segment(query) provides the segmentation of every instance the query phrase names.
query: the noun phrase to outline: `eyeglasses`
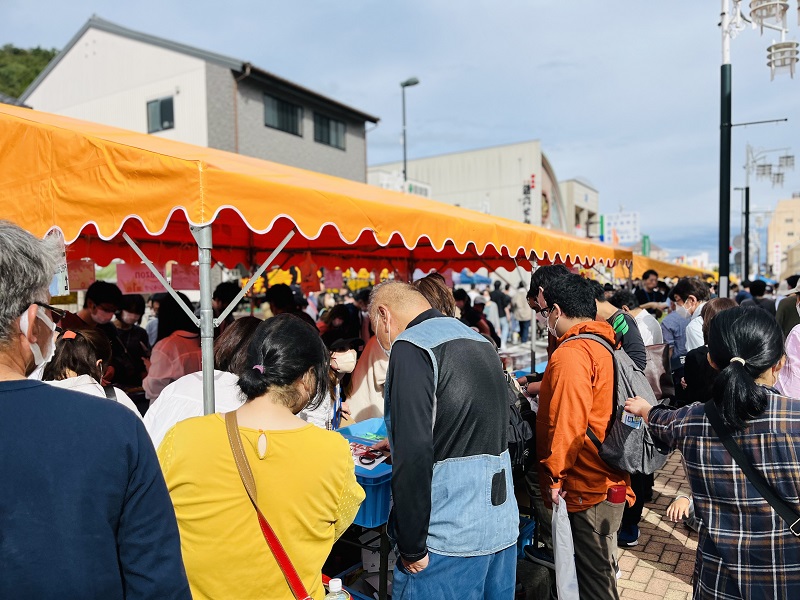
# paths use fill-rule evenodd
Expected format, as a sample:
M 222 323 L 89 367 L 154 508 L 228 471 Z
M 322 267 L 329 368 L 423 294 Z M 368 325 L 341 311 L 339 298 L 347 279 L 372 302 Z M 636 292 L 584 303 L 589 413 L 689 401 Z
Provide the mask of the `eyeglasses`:
M 60 309 L 54 307 L 45 303 L 39 302 L 34 302 L 34 304 L 47 310 L 51 312 L 55 318 L 53 320 L 57 323 L 63 319 L 66 315 L 67 311 Z
M 537 312 L 541 314 L 545 319 L 548 315 L 548 313 L 552 310 L 553 306 L 547 306 L 549 307 L 540 308 Z

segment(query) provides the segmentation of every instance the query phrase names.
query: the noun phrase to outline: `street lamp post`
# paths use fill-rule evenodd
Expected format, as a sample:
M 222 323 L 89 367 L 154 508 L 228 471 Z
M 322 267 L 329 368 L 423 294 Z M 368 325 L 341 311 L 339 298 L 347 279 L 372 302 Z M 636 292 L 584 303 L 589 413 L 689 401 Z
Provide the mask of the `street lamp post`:
M 406 111 L 405 92 L 406 88 L 419 84 L 419 79 L 412 77 L 400 83 L 402 94 L 402 130 L 403 152 L 403 174 L 404 192 L 406 191 L 407 175 L 407 148 L 406 125 Z
M 722 63 L 721 68 L 720 162 L 719 219 L 719 295 L 727 298 L 729 285 L 730 265 L 729 247 L 730 236 L 731 150 L 732 110 L 732 90 L 731 41 L 751 22 L 760 26 L 763 34 L 764 28 L 781 32 L 781 42 L 770 45 L 767 50 L 768 62 L 773 78 L 776 72 L 788 72 L 793 76 L 798 57 L 798 43 L 785 40 L 787 30 L 786 23 L 786 13 L 788 9 L 788 2 L 784 0 L 750 0 L 750 16 L 752 21 L 744 17 L 741 11 L 742 0 L 721 0 Z
M 794 155 L 788 154 L 790 148 L 782 148 L 762 150 L 757 150 L 748 144 L 746 145 L 745 180 L 744 237 L 744 256 L 745 260 L 743 274 L 743 279 L 748 279 L 749 263 L 749 227 L 750 205 L 750 174 L 755 171 L 757 178 L 769 177 L 774 185 L 782 185 L 784 178 L 784 169 L 792 169 L 794 165 Z M 781 152 L 777 165 L 766 162 L 766 155 L 777 152 Z

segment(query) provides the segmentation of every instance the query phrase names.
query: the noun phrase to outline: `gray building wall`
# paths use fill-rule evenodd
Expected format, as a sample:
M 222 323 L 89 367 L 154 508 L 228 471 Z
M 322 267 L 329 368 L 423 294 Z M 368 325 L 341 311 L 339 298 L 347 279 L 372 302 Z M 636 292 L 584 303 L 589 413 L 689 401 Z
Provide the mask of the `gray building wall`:
M 362 182 L 366 182 L 366 154 L 365 123 L 341 113 L 334 107 L 327 107 L 290 90 L 273 88 L 249 78 L 238 82 L 239 153 Z M 265 126 L 264 99 L 265 92 L 303 107 L 302 137 Z M 318 110 L 326 116 L 343 121 L 346 125 L 345 151 L 314 141 L 314 112 Z M 209 100 L 209 106 L 224 102 L 227 92 L 221 87 L 216 91 L 209 86 L 209 95 L 221 94 L 222 99 Z
M 208 146 L 214 148 L 232 152 L 236 152 L 235 134 L 234 89 L 235 84 L 233 72 L 229 68 L 206 62 L 206 78 L 208 137 Z

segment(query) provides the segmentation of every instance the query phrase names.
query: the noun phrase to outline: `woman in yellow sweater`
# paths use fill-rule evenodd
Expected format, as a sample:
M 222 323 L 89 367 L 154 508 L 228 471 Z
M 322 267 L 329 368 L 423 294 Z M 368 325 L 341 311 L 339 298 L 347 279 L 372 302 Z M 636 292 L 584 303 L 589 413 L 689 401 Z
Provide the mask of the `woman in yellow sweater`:
M 321 568 L 334 542 L 353 521 L 365 494 L 356 481 L 348 443 L 340 434 L 323 430 L 294 416 L 302 409 L 327 397 L 329 354 L 315 329 L 295 316 L 284 314 L 269 319 L 257 327 L 248 350 L 247 366 L 239 376 L 239 386 L 248 401 L 236 411 L 240 436 L 256 483 L 258 505 L 286 551 L 311 597 L 322 600 Z M 194 599 L 293 599 L 292 593 L 262 534 L 255 511 L 242 482 L 233 457 L 223 415 L 215 414 L 182 421 L 170 430 L 157 450 L 178 520 L 184 562 Z

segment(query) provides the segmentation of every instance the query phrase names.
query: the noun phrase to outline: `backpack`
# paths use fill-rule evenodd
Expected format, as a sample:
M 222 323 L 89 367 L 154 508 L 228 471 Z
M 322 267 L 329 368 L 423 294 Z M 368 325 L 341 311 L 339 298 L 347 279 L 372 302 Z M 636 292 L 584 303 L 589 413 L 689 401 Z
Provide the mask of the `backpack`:
M 578 339 L 588 339 L 598 342 L 612 354 L 614 367 L 614 398 L 612 416 L 605 438 L 602 444 L 591 428 L 587 427 L 587 435 L 597 448 L 601 459 L 612 468 L 630 473 L 651 474 L 665 465 L 669 452 L 669 448 L 656 442 L 653 438 L 646 423 L 642 420 L 638 429 L 624 423 L 624 406 L 627 399 L 637 395 L 645 399 L 652 405 L 657 404 L 653 391 L 643 371 L 636 366 L 624 350 L 613 348 L 606 340 L 599 336 L 585 333 L 571 337 L 568 341 Z
M 529 422 L 524 419 L 523 414 L 526 409 L 530 413 L 530 405 L 528 401 L 523 395 L 515 378 L 510 373 L 505 373 L 506 388 L 509 405 L 509 419 L 507 430 L 508 446 L 512 469 L 512 475 L 516 478 L 524 473 L 533 454 L 531 448 L 533 437 L 533 431 Z

